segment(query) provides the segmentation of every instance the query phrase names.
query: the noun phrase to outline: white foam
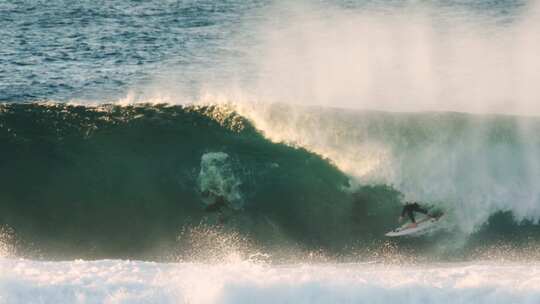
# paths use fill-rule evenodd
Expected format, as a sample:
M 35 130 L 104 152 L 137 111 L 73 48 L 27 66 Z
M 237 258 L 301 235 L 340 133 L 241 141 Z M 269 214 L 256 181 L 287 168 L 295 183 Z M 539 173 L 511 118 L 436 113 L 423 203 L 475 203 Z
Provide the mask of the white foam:
M 182 263 L 169 264 L 121 260 L 40 262 L 26 260 L 0 259 L 0 303 L 167 303 L 184 303 L 199 304 L 222 303 L 375 303 L 540 303 L 540 264 L 514 264 L 496 265 L 491 263 L 457 264 L 436 264 L 420 266 L 407 266 L 376 264 L 347 264 L 289 265 L 273 266 L 241 262 L 217 265 Z

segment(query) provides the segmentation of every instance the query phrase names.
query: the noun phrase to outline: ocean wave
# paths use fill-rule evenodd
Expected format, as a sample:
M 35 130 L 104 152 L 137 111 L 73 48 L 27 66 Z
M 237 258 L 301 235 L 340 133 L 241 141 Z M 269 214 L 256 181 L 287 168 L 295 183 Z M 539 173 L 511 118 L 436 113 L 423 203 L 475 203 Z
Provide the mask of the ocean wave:
M 76 256 L 165 258 L 178 249 L 182 229 L 204 224 L 226 232 L 239 233 L 271 251 L 277 248 L 321 249 L 333 253 L 379 245 L 385 233 L 394 227 L 403 201 L 413 199 L 445 211 L 448 215 L 442 239 L 432 234 L 418 239 L 398 240 L 397 244 L 448 255 L 448 250 L 463 249 L 472 241 L 476 244 L 501 237 L 518 241 L 537 240 L 538 198 L 536 152 L 539 146 L 534 134 L 540 126 L 536 119 L 505 116 L 484 116 L 454 113 L 391 113 L 277 105 L 243 104 L 174 105 L 168 104 L 103 105 L 87 106 L 60 103 L 28 104 L 1 104 L 0 113 L 1 169 L 0 224 L 13 230 L 18 246 L 57 258 Z

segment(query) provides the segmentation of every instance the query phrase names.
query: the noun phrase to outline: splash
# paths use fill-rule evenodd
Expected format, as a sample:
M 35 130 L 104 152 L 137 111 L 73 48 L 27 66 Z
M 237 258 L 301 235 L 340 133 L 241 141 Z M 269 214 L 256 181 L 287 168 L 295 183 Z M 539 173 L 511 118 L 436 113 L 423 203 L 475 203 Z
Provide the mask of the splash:
M 179 254 L 176 256 L 176 260 L 191 262 L 200 262 L 214 264 L 219 264 L 236 263 L 240 261 L 257 261 L 260 257 L 265 255 L 259 253 L 253 243 L 245 236 L 234 230 L 224 230 L 223 226 L 201 223 L 195 226 L 184 227 L 177 238 Z
M 210 152 L 204 154 L 201 158 L 201 167 L 198 178 L 200 192 L 203 194 L 204 202 L 208 205 L 213 205 L 221 202 L 235 209 L 240 209 L 243 205 L 243 197 L 240 188 L 242 183 L 234 173 L 232 161 L 229 156 L 229 155 L 223 152 Z
M 14 257 L 16 254 L 16 239 L 14 230 L 8 226 L 0 226 L 0 258 L 5 258 Z

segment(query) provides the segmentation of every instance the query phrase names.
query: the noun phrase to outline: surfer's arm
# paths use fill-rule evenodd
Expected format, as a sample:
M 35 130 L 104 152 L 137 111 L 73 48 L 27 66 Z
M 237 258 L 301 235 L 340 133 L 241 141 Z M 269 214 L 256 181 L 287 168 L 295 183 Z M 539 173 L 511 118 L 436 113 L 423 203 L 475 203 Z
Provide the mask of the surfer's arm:
M 416 211 L 420 213 L 422 213 L 426 215 L 428 215 L 428 210 L 424 208 L 419 207 Z

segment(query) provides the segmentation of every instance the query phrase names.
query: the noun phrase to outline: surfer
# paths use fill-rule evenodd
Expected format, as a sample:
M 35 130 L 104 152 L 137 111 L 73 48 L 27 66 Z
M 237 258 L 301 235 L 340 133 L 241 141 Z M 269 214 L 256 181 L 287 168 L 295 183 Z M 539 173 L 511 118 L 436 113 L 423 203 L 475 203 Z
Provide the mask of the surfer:
M 227 207 L 228 203 L 225 197 L 222 195 L 210 190 L 204 190 L 206 191 L 202 191 L 201 196 L 202 194 L 203 200 L 206 202 L 206 206 L 205 211 L 208 212 L 221 212 Z
M 418 226 L 415 220 L 414 213 L 414 212 L 418 212 L 426 215 L 431 218 L 432 218 L 432 216 L 428 214 L 428 210 L 424 208 L 423 208 L 416 202 L 407 202 L 404 206 L 402 210 L 401 214 L 399 218 L 399 222 L 402 222 L 406 215 L 408 216 L 412 223 L 411 222 L 410 228 L 414 228 Z
M 430 231 L 435 231 L 436 227 L 435 228 L 436 223 L 444 213 L 441 211 L 434 210 L 433 208 L 430 208 L 431 214 L 428 213 L 428 208 L 425 207 L 416 202 L 405 202 L 401 214 L 399 218 L 399 222 L 403 221 L 405 217 L 409 218 L 411 223 L 407 223 L 385 234 L 385 235 L 390 237 L 409 236 L 419 236 L 424 234 Z M 423 213 L 426 216 L 422 218 L 417 222 L 414 215 L 415 212 Z
M 209 191 L 205 191 L 201 194 L 207 199 L 208 203 L 204 211 L 211 213 L 215 213 L 218 215 L 217 219 L 222 225 L 225 221 L 225 211 L 229 209 L 228 202 L 226 198 L 223 195 L 215 194 Z
M 209 204 L 205 209 L 205 211 L 210 212 L 220 212 L 220 214 L 223 210 L 223 209 L 227 207 L 227 202 L 225 198 L 223 196 L 219 195 L 214 199 L 213 203 Z

